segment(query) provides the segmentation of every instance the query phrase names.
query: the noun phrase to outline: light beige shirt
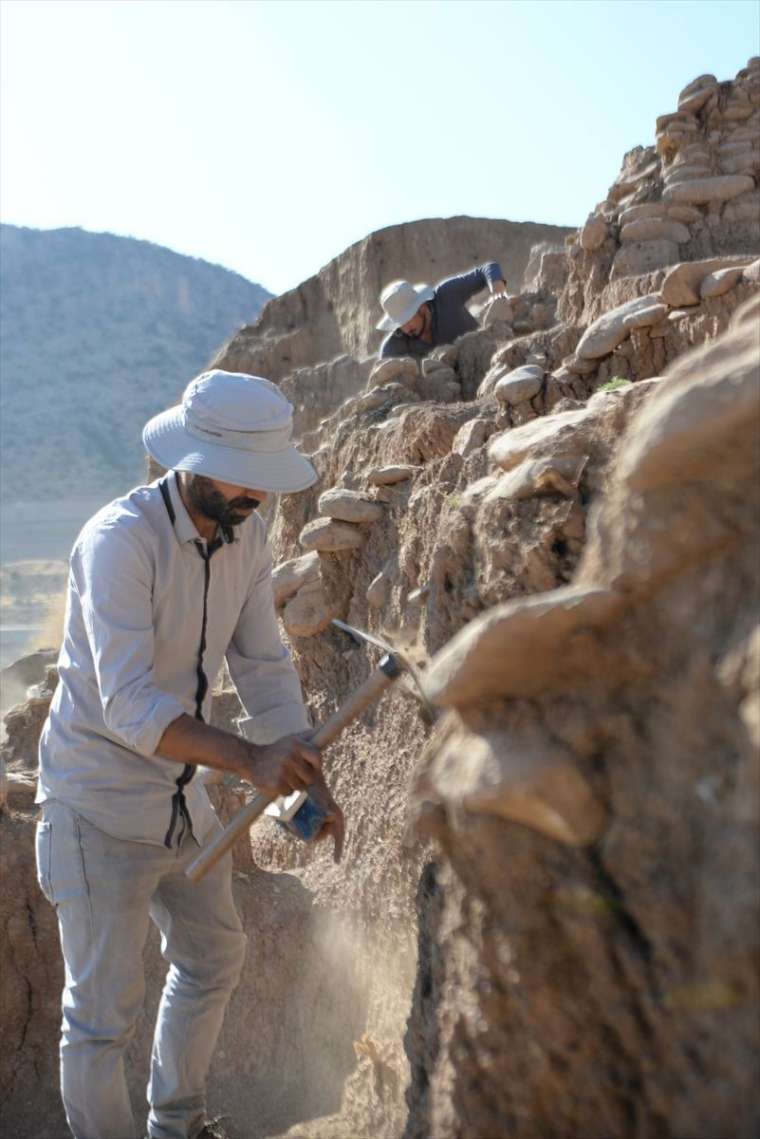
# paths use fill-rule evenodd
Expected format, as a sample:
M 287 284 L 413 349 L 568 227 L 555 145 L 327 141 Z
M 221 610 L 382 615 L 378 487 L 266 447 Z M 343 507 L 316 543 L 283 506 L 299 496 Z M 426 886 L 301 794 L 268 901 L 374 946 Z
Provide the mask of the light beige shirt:
M 202 623 L 205 565 L 197 543 L 207 550 L 182 502 L 173 473 L 166 480 L 176 518 L 172 525 L 157 482 L 137 489 L 103 508 L 84 526 L 72 551 L 63 644 L 58 663 L 60 678 L 41 737 L 38 801 L 62 800 L 96 826 L 116 837 L 164 845 L 172 815 L 172 799 L 185 766 L 154 755 L 165 728 L 183 712 L 195 716 L 198 654 Z M 271 587 L 271 557 L 264 523 L 255 512 L 235 530 L 235 541 L 216 549 L 209 561 L 206 642 L 202 663 L 211 689 L 225 658 L 247 716 L 240 727 L 253 742 L 266 743 L 287 734 L 309 730 L 298 676 L 279 635 Z M 196 774 L 183 790 L 195 838 L 202 841 L 215 820 L 206 792 Z M 207 693 L 202 714 L 207 718 L 211 698 Z

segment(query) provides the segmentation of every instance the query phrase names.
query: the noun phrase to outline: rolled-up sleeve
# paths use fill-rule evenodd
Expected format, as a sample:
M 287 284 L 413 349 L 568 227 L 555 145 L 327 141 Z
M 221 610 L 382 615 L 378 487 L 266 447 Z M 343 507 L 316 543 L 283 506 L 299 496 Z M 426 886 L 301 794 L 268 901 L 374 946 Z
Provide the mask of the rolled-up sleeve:
M 300 681 L 287 649 L 281 642 L 275 611 L 271 578 L 272 562 L 269 544 L 265 542 L 256 563 L 246 600 L 239 617 L 226 657 L 231 677 L 247 715 L 238 726 L 253 743 L 267 744 L 285 735 L 306 732 L 310 727 L 308 715 L 304 706 Z
M 186 711 L 179 700 L 156 687 L 153 674 L 154 644 L 150 555 L 128 529 L 114 526 L 94 531 L 75 547 L 71 561 L 71 585 L 79 594 L 83 621 L 91 653 L 106 728 L 136 752 L 147 757 L 153 756 L 166 727 Z

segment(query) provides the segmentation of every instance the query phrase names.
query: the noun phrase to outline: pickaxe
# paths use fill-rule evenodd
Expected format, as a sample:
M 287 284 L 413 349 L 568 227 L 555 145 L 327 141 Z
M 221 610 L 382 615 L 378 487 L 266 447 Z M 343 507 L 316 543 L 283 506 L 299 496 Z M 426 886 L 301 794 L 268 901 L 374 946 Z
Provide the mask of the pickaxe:
M 334 624 L 358 641 L 373 644 L 383 649 L 384 655 L 368 678 L 310 738 L 315 747 L 323 749 L 333 742 L 364 710 L 376 702 L 395 680 L 405 672 L 409 674 L 426 709 L 432 714 L 432 710 L 424 693 L 414 665 L 400 652 L 381 640 L 335 619 Z M 187 867 L 185 874 L 193 882 L 199 882 L 234 844 L 238 837 L 250 828 L 277 796 L 257 793 L 231 820 L 226 826 L 208 845 L 204 847 Z

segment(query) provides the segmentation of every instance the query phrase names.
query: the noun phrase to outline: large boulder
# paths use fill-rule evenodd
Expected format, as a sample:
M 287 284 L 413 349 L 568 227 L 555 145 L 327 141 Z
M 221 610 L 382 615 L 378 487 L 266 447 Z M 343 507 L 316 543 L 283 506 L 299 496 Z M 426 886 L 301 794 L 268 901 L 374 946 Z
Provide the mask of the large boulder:
M 320 514 L 335 520 L 353 523 L 368 523 L 377 521 L 383 517 L 383 507 L 380 503 L 369 497 L 358 492 L 342 488 L 334 488 L 321 494 L 318 501 L 318 509 Z
M 689 241 L 690 236 L 688 228 L 681 223 L 672 219 L 640 218 L 622 226 L 620 233 L 620 240 L 624 243 L 653 241 L 660 240 L 678 244 L 684 244 Z
M 338 522 L 330 518 L 318 518 L 307 524 L 302 531 L 300 537 L 300 543 L 303 549 L 327 552 L 335 552 L 360 548 L 366 540 L 364 533 L 357 527 L 348 523 Z
M 283 625 L 290 636 L 301 637 L 313 637 L 324 631 L 329 626 L 332 619 L 341 613 L 340 605 L 328 600 L 323 584 L 320 580 L 312 580 L 305 583 L 287 603 L 282 614 Z
M 662 196 L 669 201 L 690 204 L 702 204 L 728 201 L 754 189 L 755 185 L 754 179 L 748 173 L 698 178 L 694 178 L 666 186 Z
M 281 606 L 307 582 L 315 580 L 319 577 L 319 553 L 315 550 L 300 557 L 288 560 L 280 564 L 273 570 L 272 581 L 275 606 Z
M 437 654 L 425 674 L 425 690 L 429 699 L 437 705 L 462 707 L 494 698 L 535 696 L 547 686 L 561 684 L 563 677 L 571 679 L 575 668 L 571 643 L 572 634 L 609 623 L 620 611 L 623 599 L 611 591 L 568 588 L 545 597 L 541 595 L 516 600 L 491 610 L 468 625 Z M 563 654 L 556 653 L 558 643 L 563 644 Z
M 513 406 L 531 399 L 539 393 L 543 385 L 544 371 L 539 365 L 526 365 L 504 374 L 498 379 L 493 388 L 493 394 L 499 402 Z
M 374 366 L 369 376 L 368 389 L 379 387 L 389 383 L 400 383 L 413 388 L 420 375 L 420 368 L 418 360 L 412 357 L 396 357 L 381 360 Z
M 498 468 L 508 471 L 527 459 L 561 459 L 582 463 L 589 454 L 600 449 L 606 452 L 632 410 L 662 382 L 658 377 L 633 384 L 628 384 L 614 390 L 598 392 L 582 407 L 541 417 L 519 427 L 496 434 L 490 440 L 488 449 L 489 457 Z
M 739 255 L 735 256 L 725 256 L 677 264 L 666 274 L 661 287 L 661 300 L 674 308 L 699 304 L 701 282 L 707 277 L 720 270 L 749 265 L 753 260 L 752 255 Z
M 597 359 L 607 355 L 628 335 L 628 330 L 624 322 L 626 317 L 661 302 L 662 298 L 658 292 L 635 298 L 603 314 L 587 328 L 577 346 L 576 353 L 580 358 Z

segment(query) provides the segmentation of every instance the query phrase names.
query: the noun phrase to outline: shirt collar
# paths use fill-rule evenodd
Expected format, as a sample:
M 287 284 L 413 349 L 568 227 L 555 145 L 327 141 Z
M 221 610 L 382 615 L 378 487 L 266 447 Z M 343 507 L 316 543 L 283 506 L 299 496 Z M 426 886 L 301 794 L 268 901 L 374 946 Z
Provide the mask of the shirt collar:
M 196 527 L 189 515 L 180 494 L 177 473 L 172 471 L 167 480 L 167 484 L 171 502 L 175 513 L 175 521 L 173 525 L 173 530 L 177 541 L 181 545 L 191 541 L 195 542 L 201 539 Z

